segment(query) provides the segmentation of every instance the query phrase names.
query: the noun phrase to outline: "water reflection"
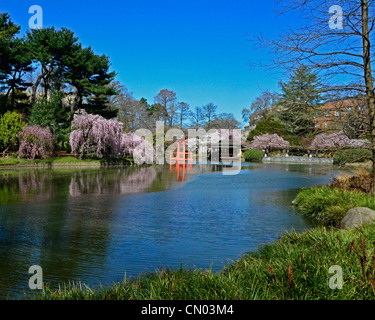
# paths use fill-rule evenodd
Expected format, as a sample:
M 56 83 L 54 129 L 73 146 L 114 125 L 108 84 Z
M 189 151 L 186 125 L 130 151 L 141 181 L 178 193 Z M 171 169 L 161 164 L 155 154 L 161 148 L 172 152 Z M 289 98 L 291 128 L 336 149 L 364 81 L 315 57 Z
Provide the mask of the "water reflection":
M 89 171 L 83 172 L 76 172 L 72 175 L 69 187 L 69 192 L 70 196 L 77 197 L 86 194 L 94 194 L 98 195 L 109 194 L 127 194 L 143 192 L 148 189 L 156 177 L 156 171 L 154 167 L 143 167 L 130 171 L 119 169 L 112 171 L 109 173 L 104 171 L 93 173 Z

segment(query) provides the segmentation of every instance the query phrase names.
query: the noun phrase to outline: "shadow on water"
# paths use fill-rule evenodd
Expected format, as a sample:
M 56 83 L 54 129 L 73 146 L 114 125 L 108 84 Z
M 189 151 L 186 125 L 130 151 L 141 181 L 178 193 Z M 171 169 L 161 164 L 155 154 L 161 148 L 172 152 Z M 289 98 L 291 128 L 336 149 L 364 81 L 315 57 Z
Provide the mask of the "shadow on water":
M 62 170 L 12 170 L 0 172 L 0 298 L 14 297 L 28 291 L 29 269 L 30 265 L 40 265 L 43 269 L 44 281 L 55 287 L 61 282 L 82 281 L 90 285 L 107 284 L 123 279 L 125 273 L 129 276 L 135 276 L 147 271 L 152 271 L 161 266 L 177 267 L 182 264 L 206 269 L 213 265 L 213 270 L 220 270 L 229 259 L 235 259 L 243 253 L 278 238 L 282 232 L 293 229 L 303 231 L 311 227 L 312 223 L 295 212 L 291 203 L 300 188 L 328 182 L 336 173 L 333 167 L 308 165 L 244 164 L 238 175 L 222 175 L 222 165 L 194 165 L 191 171 L 185 172 L 185 182 L 177 178 L 177 172 L 167 166 Z

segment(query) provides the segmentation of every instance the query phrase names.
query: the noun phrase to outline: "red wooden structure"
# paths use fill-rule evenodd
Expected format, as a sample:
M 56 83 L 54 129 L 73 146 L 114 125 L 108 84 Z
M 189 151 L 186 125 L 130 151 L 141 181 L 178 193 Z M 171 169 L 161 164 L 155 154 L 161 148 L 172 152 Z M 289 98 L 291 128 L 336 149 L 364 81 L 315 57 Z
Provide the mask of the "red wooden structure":
M 185 175 L 186 165 L 190 163 L 189 169 L 192 170 L 193 156 L 192 152 L 187 152 L 186 149 L 186 141 L 182 141 L 184 142 L 177 142 L 177 151 L 175 152 L 171 152 L 170 155 L 170 168 L 172 168 L 173 162 L 174 161 L 175 161 L 177 172 L 177 180 L 179 180 L 180 166 L 182 164 L 183 176 L 182 180 L 185 181 Z

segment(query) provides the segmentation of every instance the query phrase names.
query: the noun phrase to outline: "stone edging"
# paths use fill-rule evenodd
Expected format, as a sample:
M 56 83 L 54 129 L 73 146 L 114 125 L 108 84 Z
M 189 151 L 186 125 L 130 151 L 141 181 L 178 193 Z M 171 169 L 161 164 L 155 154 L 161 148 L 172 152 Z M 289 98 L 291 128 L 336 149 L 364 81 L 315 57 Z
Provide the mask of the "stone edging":
M 289 157 L 264 157 L 261 162 L 270 163 L 309 163 L 328 164 L 333 164 L 334 160 L 330 158 L 324 158 L 304 157 L 291 156 Z

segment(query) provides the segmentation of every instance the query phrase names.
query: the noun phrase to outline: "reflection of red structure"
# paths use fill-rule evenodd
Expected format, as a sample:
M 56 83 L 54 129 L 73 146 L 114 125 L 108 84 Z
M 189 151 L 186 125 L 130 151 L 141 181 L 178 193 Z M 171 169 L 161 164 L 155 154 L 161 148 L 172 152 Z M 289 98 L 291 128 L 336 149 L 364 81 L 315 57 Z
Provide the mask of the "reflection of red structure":
M 186 152 L 186 142 L 184 141 L 182 142 L 177 142 L 177 151 L 175 152 L 171 152 L 170 155 L 170 168 L 172 168 L 173 162 L 174 161 L 175 161 L 177 172 L 177 181 L 179 181 L 180 169 L 180 165 L 182 166 L 183 174 L 182 181 L 186 180 L 185 179 L 185 175 L 186 165 L 190 163 L 189 169 L 190 167 L 190 171 L 192 170 L 192 166 L 193 158 L 192 152 Z

